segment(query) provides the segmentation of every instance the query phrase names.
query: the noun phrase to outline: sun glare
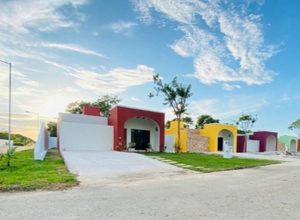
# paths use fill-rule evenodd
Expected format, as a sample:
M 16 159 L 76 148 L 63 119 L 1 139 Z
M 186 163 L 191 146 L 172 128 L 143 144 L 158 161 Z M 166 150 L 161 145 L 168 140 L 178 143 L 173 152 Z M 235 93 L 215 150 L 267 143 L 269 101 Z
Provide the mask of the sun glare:
M 48 97 L 46 102 L 44 106 L 44 108 L 41 112 L 41 116 L 48 117 L 52 119 L 58 117 L 58 113 L 61 112 L 65 112 L 66 107 L 69 103 L 73 101 L 71 98 L 60 95 L 55 95 Z

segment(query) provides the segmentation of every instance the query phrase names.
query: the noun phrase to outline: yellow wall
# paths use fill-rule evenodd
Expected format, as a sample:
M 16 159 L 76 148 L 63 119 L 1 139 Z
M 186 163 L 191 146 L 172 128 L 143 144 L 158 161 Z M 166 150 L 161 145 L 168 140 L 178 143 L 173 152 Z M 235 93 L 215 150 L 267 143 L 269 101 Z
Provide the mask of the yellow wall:
M 187 132 L 184 128 L 184 124 L 181 120 L 180 124 L 181 132 L 180 130 L 181 146 L 181 152 L 185 153 L 187 148 Z M 177 144 L 178 138 L 178 130 L 177 132 L 178 122 L 176 121 L 172 121 L 170 124 L 170 128 L 165 130 L 165 135 L 169 135 L 173 134 L 175 137 L 175 144 Z M 176 153 L 176 149 L 174 149 L 175 151 Z
M 217 152 L 218 150 L 218 139 L 220 131 L 224 130 L 228 130 L 232 132 L 233 134 L 233 152 L 236 152 L 237 148 L 237 127 L 232 125 L 216 124 L 206 124 L 205 126 L 204 124 L 204 129 L 201 129 L 199 134 L 202 135 L 209 136 L 209 151 L 212 152 Z

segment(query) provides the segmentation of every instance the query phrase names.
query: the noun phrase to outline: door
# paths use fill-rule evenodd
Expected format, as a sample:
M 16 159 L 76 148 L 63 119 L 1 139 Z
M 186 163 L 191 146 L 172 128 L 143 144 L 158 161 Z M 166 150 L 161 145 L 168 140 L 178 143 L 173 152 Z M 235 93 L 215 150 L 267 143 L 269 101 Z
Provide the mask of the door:
M 223 151 L 223 137 L 219 137 L 218 140 L 218 151 Z
M 148 146 L 150 142 L 150 131 L 145 130 L 141 130 L 133 129 L 131 131 L 131 141 L 136 143 L 135 148 L 137 150 L 144 150 L 149 147 Z

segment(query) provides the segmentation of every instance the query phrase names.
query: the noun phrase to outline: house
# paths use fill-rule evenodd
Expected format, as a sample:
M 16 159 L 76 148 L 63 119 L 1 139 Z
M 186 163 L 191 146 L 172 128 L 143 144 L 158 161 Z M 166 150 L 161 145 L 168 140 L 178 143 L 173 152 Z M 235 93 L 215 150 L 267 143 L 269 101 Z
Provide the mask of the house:
M 214 123 L 212 124 L 208 124 L 204 125 L 204 128 L 200 130 L 200 135 L 208 136 L 209 138 L 209 151 L 212 152 L 224 151 L 224 141 L 228 142 L 228 145 L 233 147 L 234 154 L 237 150 L 237 127 L 233 125 L 229 125 Z
M 289 151 L 289 152 L 294 153 L 296 153 L 298 151 L 297 146 L 297 140 L 298 138 L 294 136 L 293 136 L 284 135 L 279 137 L 278 142 L 283 144 L 286 145 Z
M 259 140 L 260 142 L 259 148 L 259 152 L 273 151 L 277 151 L 278 134 L 276 132 L 264 131 L 259 131 L 255 132 L 251 135 L 249 137 L 250 140 Z
M 108 124 L 113 127 L 114 131 L 113 146 L 114 151 L 122 151 L 126 149 L 130 143 L 134 143 L 136 150 L 145 150 L 151 147 L 153 151 L 164 152 L 165 135 L 164 124 L 165 118 L 165 114 L 161 112 L 151 111 L 142 109 L 134 108 L 123 106 L 118 105 L 111 109 L 110 114 L 108 118 Z
M 213 152 L 224 151 L 224 142 L 227 141 L 228 145 L 233 147 L 233 152 L 236 152 L 237 140 L 236 142 L 237 136 L 237 127 L 232 125 L 216 124 L 218 123 L 212 124 L 206 124 L 203 129 L 197 130 L 199 129 L 188 129 L 184 128 L 184 123 L 180 121 L 180 132 L 181 138 L 180 142 L 181 146 L 181 152 L 201 152 L 206 151 Z M 171 134 L 174 138 L 174 146 L 177 142 L 178 138 L 178 122 L 173 120 L 170 124 L 170 128 L 165 130 L 166 140 Z M 169 149 L 169 146 L 166 147 Z
M 165 117 L 164 113 L 133 108 L 122 106 L 116 106 L 111 109 L 109 118 L 100 116 L 100 109 L 96 107 L 86 106 L 83 109 L 83 114 L 74 114 L 60 113 L 58 121 L 58 148 L 63 151 L 124 151 L 130 143 L 134 143 L 135 150 L 145 150 L 148 148 L 152 148 L 152 150 L 162 152 L 164 147 L 164 121 Z

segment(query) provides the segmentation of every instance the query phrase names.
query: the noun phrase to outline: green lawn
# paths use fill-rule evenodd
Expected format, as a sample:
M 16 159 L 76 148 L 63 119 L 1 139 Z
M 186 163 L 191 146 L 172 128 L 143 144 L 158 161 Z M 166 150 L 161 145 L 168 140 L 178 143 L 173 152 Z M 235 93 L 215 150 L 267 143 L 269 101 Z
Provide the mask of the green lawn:
M 240 169 L 251 167 L 280 163 L 279 161 L 267 160 L 247 159 L 235 158 L 229 159 L 225 159 L 221 156 L 215 155 L 208 155 L 197 153 L 184 153 L 180 154 L 172 153 L 146 153 L 143 155 L 150 156 L 154 156 L 159 157 L 177 162 L 181 164 L 191 165 L 193 167 L 185 168 L 188 169 L 204 172 L 211 172 L 227 170 Z
M 2 159 L 0 162 L 0 191 L 12 191 L 17 190 L 17 191 L 42 189 L 47 190 L 51 190 L 64 189 L 67 187 L 78 185 L 78 181 L 76 179 L 74 175 L 69 173 L 58 151 L 54 150 L 49 151 L 44 161 L 33 161 L 33 150 L 25 150 L 27 151 L 16 152 L 14 157 L 11 161 L 11 167 L 6 167 L 6 160 Z

